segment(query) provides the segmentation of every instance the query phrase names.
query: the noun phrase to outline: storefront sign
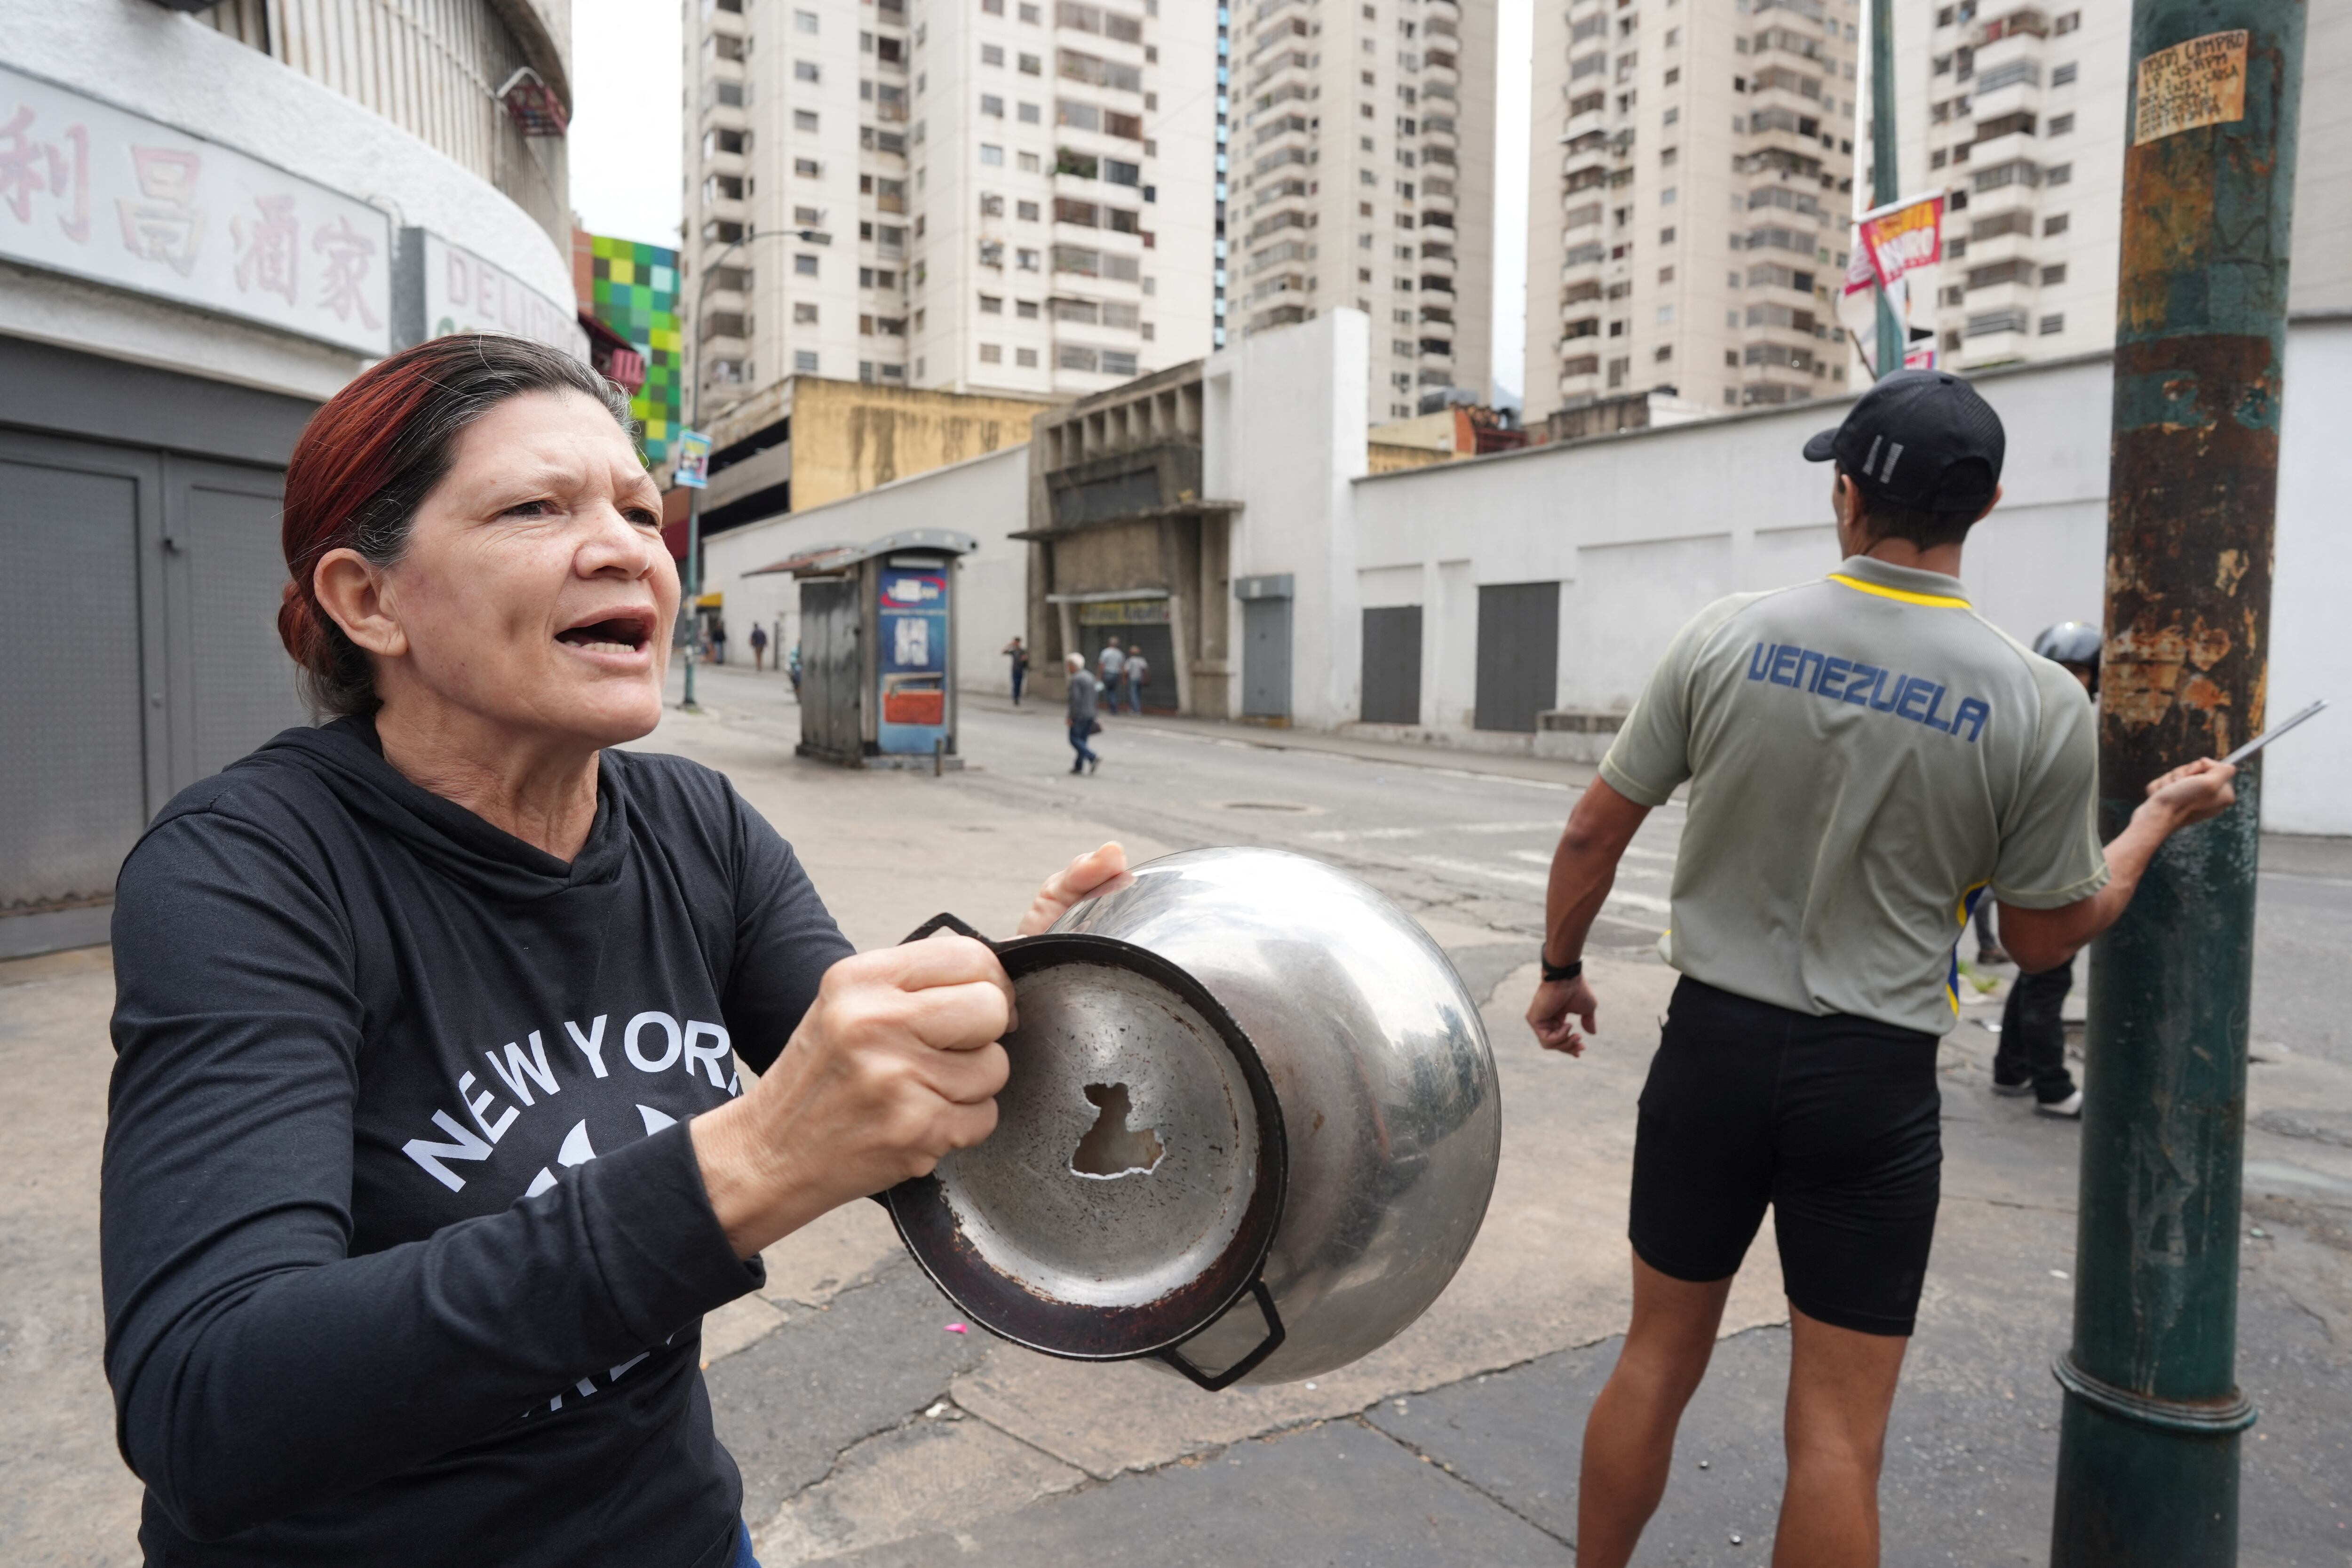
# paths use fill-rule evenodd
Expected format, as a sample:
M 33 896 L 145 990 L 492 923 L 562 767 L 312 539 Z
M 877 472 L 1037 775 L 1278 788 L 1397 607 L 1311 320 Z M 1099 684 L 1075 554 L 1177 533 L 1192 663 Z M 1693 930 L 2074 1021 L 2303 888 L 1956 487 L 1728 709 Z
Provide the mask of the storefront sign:
M 0 67 L 0 258 L 256 321 L 366 354 L 382 355 L 391 348 L 390 226 L 382 211 L 211 142 Z
M 1114 626 L 1170 624 L 1170 601 L 1164 597 L 1156 599 L 1083 603 L 1077 606 L 1078 625 L 1093 626 Z
M 419 226 L 402 229 L 395 283 L 397 342 L 404 346 L 430 338 L 463 332 L 501 332 L 533 339 L 587 361 L 590 349 L 574 308 L 561 304 L 472 252 Z

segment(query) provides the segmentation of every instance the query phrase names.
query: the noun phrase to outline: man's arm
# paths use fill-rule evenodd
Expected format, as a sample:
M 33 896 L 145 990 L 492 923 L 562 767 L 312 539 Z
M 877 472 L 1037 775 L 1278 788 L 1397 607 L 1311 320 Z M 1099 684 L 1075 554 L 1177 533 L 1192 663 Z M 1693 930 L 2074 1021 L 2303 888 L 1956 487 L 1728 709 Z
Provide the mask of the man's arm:
M 1591 927 L 1611 889 L 1619 859 L 1650 810 L 1596 777 L 1575 805 L 1552 859 L 1547 899 L 1545 958 L 1554 965 L 1580 960 Z M 1585 1032 L 1596 1032 L 1597 998 L 1581 974 L 1574 980 L 1541 984 L 1526 1016 L 1543 1047 L 1580 1056 L 1584 1042 L 1571 1019 L 1580 1019 Z
M 2163 775 L 2147 785 L 2147 797 L 2135 811 L 2128 826 L 2104 849 L 2111 878 L 2098 893 L 2053 909 L 2031 909 L 2001 902 L 1998 927 L 2003 945 L 2025 973 L 2040 973 L 2059 967 L 2116 922 L 2128 905 L 2154 854 L 2174 831 L 2217 816 L 2234 803 L 2234 767 L 2202 758 Z M 1556 866 L 1553 889 L 1559 883 Z

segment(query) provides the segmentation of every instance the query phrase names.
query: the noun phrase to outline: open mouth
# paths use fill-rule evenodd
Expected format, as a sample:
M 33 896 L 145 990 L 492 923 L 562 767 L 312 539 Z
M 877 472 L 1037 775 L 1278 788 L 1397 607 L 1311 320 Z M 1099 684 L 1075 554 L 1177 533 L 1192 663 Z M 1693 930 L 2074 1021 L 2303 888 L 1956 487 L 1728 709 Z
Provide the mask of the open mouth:
M 653 617 L 646 612 L 628 611 L 573 626 L 558 634 L 558 640 L 585 652 L 612 655 L 626 655 L 643 651 L 653 635 Z

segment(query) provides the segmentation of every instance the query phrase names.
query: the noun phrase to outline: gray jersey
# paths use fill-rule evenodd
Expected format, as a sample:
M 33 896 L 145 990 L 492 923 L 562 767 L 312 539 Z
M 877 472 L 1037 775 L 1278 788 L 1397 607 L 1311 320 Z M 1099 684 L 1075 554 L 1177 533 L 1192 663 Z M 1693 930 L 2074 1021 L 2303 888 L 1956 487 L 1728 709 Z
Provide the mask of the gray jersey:
M 1631 800 L 1654 807 L 1687 779 L 1690 801 L 1673 886 L 1671 962 L 1685 973 L 1727 991 L 1813 1015 L 1843 1013 L 1939 1035 L 1957 1021 L 1956 945 L 1981 892 L 2022 908 L 2054 908 L 2092 895 L 2108 878 L 2095 825 L 2097 762 L 2095 714 L 2079 681 L 1978 616 L 1956 579 L 1856 556 L 1819 582 L 1717 601 L 1677 634 L 1601 766 L 1601 777 Z

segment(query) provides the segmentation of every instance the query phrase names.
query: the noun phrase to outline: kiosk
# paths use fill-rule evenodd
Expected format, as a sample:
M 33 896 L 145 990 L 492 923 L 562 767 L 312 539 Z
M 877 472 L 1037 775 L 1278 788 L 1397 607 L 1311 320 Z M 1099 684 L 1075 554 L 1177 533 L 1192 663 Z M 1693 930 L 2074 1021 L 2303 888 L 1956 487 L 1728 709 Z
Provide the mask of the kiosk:
M 764 570 L 791 571 L 800 584 L 802 738 L 795 751 L 847 766 L 958 768 L 955 644 L 957 569 L 961 557 L 979 547 L 975 537 L 947 530 L 918 529 L 894 533 L 863 545 L 842 545 L 804 554 Z

